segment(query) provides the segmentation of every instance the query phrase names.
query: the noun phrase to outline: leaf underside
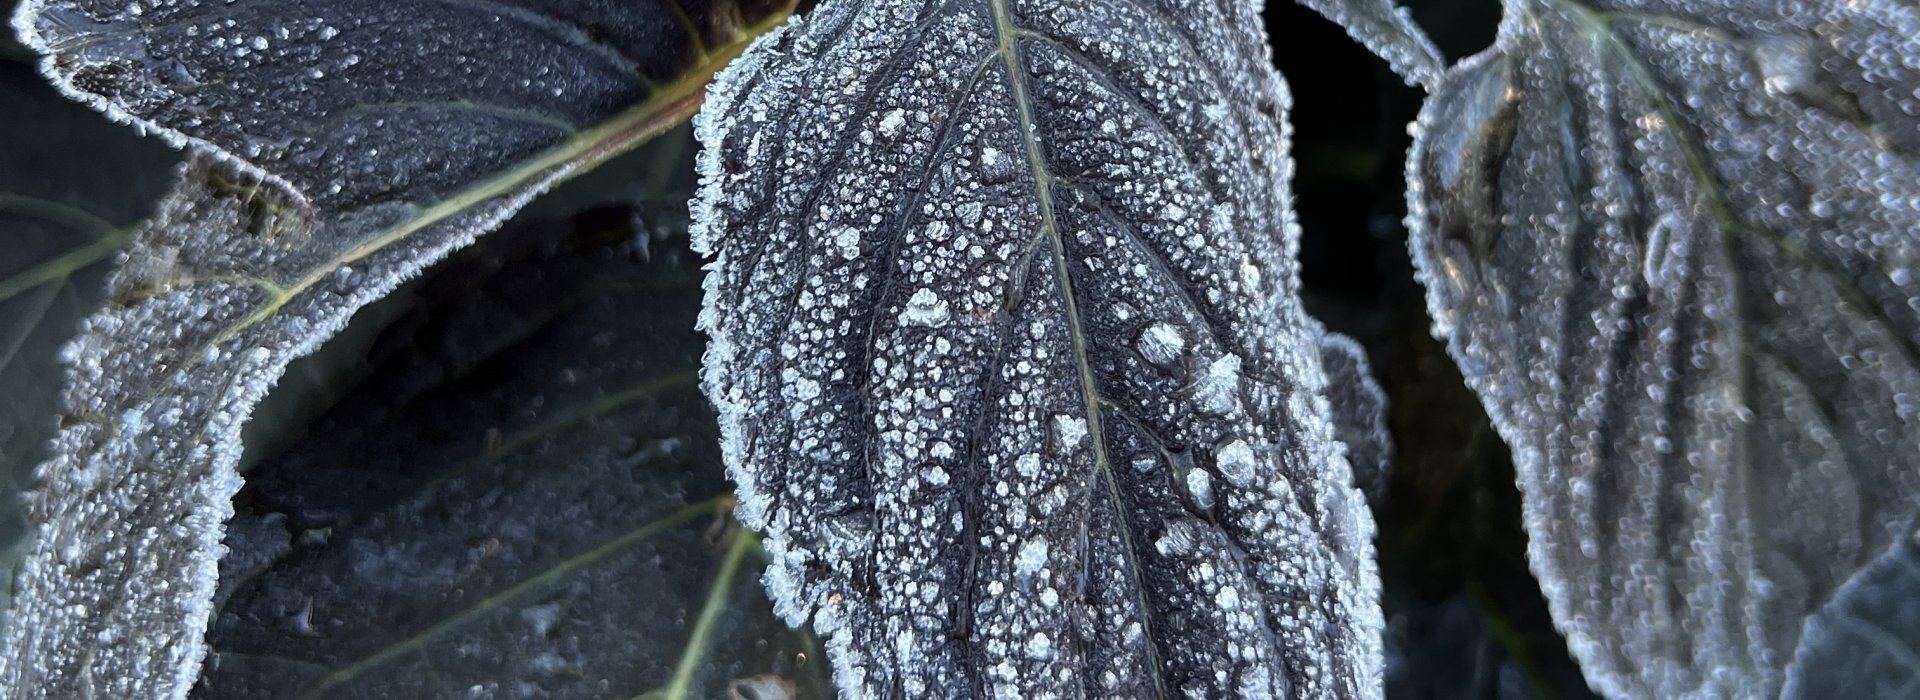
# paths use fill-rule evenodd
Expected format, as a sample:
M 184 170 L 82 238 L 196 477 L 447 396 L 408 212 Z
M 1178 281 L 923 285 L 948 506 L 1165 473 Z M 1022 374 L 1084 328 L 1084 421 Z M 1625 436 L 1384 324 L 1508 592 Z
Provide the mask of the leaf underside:
M 695 203 L 695 243 L 713 257 L 702 324 L 713 336 L 704 380 L 720 411 L 726 461 L 740 487 L 742 520 L 767 532 L 769 594 L 790 622 L 814 620 L 847 696 L 967 697 L 1378 696 L 1380 628 L 1369 516 L 1332 432 L 1316 324 L 1299 308 L 1283 91 L 1251 4 L 1232 2 L 891 1 L 822 3 L 806 20 L 760 42 L 721 77 L 700 120 L 703 188 Z
M 1412 244 L 1437 326 L 1515 454 L 1534 568 L 1558 623 L 1595 688 L 1615 697 L 1770 696 L 1780 691 L 1806 622 L 1847 581 L 1913 530 L 1920 503 L 1920 113 L 1920 17 L 1911 2 L 1791 3 L 1778 8 L 1734 1 L 1598 2 L 1511 0 L 1497 48 L 1452 70 L 1423 112 L 1409 168 Z M 1802 666 L 1799 681 L 1817 685 L 1841 666 Z
M 457 697 L 479 688 L 514 697 L 582 698 L 629 697 L 718 698 L 736 681 L 793 686 L 816 698 L 826 689 L 822 663 L 794 670 L 811 642 L 774 618 L 755 578 L 762 564 L 753 536 L 731 525 L 729 488 L 720 468 L 716 425 L 696 380 L 703 339 L 692 327 L 699 305 L 699 262 L 685 247 L 683 201 L 678 237 L 669 241 L 625 242 L 587 227 L 570 234 L 562 224 L 515 225 L 441 265 L 406 293 L 411 308 L 387 326 L 364 379 L 287 450 L 250 470 L 228 538 L 208 657 L 196 698 L 338 698 Z
M 787 5 L 777 3 L 580 3 L 359 3 L 331 1 L 197 3 L 42 0 L 24 5 L 14 21 L 28 45 L 48 55 L 43 68 L 69 94 L 111 115 L 212 154 L 194 163 L 153 224 L 136 236 L 131 261 L 109 281 L 110 307 L 89 319 L 73 350 L 63 426 L 28 512 L 41 528 L 25 564 L 0 680 L 9 697 L 175 697 L 187 692 L 199 669 L 221 533 L 238 486 L 239 427 L 291 359 L 310 351 L 365 305 L 423 267 L 491 228 L 541 190 L 666 128 L 695 110 L 706 78 Z

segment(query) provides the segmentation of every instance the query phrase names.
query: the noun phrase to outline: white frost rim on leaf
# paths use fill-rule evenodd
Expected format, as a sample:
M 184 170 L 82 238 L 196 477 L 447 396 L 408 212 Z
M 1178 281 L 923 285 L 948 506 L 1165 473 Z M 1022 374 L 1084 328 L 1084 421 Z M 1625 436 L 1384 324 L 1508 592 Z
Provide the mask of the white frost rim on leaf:
M 236 154 L 209 141 L 189 135 L 126 111 L 109 99 L 77 88 L 61 76 L 57 68 L 55 54 L 58 47 L 48 44 L 35 27 L 35 21 L 49 0 L 22 0 L 11 20 L 11 25 L 21 43 L 39 56 L 37 64 L 40 74 L 66 98 L 85 105 L 104 115 L 113 122 L 129 125 L 142 135 L 153 135 L 176 150 L 188 148 L 211 155 L 222 164 L 248 176 L 270 184 L 290 197 L 301 207 L 311 207 L 312 203 L 304 192 L 285 179 L 258 167 Z

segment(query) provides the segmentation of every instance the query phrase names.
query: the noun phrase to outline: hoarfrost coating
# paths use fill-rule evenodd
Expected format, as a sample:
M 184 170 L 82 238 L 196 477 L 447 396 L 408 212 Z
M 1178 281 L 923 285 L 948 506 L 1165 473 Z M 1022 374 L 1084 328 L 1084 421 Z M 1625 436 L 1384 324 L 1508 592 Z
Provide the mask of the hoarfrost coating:
M 782 615 L 824 633 L 840 687 L 849 695 L 1024 697 L 1128 696 L 1373 697 L 1380 693 L 1380 626 L 1369 517 L 1330 424 L 1318 326 L 1299 308 L 1283 85 L 1273 71 L 1254 7 L 1197 5 L 1176 18 L 1133 3 L 994 1 L 828 3 L 763 41 L 719 78 L 697 123 L 702 184 L 694 206 L 696 246 L 711 257 L 702 325 L 712 335 L 704 386 L 720 410 L 726 462 L 741 491 L 740 517 L 768 533 L 768 586 Z
M 1616 697 L 1772 697 L 1798 673 L 1801 687 L 1828 687 L 1826 674 L 1866 674 L 1832 665 L 1789 668 L 1809 617 L 1871 562 L 1914 531 L 1920 510 L 1920 232 L 1920 16 L 1905 2 L 1777 3 L 1695 0 L 1645 2 L 1510 0 L 1497 47 L 1449 71 L 1421 114 L 1408 172 L 1411 244 L 1437 328 L 1513 451 L 1534 568 L 1555 618 L 1595 689 Z
M 290 362 L 331 337 L 360 308 L 499 223 L 552 184 L 656 134 L 691 112 L 709 73 L 783 5 L 767 3 L 759 16 L 712 13 L 691 29 L 664 3 L 567 7 L 610 14 L 597 41 L 558 31 L 560 47 L 513 40 L 552 19 L 532 10 L 502 16 L 470 5 L 258 0 L 220 2 L 29 0 L 12 19 L 27 45 L 45 55 L 40 68 L 66 95 L 198 153 L 154 222 L 142 230 L 109 286 L 110 304 L 90 317 L 70 351 L 65 423 L 26 510 L 38 529 L 24 561 L 0 666 L 0 696 L 185 697 L 199 674 L 221 540 L 237 488 L 241 427 Z M 645 66 L 608 65 L 609 42 L 644 60 Z M 494 46 L 482 71 L 470 63 L 473 45 Z

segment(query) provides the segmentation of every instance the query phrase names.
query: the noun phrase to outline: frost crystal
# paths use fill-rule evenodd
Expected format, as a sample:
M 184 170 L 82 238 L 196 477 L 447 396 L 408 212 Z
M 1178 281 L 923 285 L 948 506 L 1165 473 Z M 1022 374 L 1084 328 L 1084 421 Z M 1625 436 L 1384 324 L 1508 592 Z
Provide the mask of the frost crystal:
M 1437 327 L 1514 453 L 1534 567 L 1555 617 L 1595 687 L 1615 697 L 1776 697 L 1815 607 L 1914 528 L 1920 516 L 1920 290 L 1912 273 L 1920 258 L 1920 13 L 1901 1 L 1757 3 L 1732 0 L 1510 1 L 1497 48 L 1450 71 L 1421 115 L 1408 174 L 1413 249 Z M 1801 667 L 1796 674 L 1849 674 L 1848 665 Z
M 1299 307 L 1287 180 L 1286 91 L 1271 68 L 1255 3 L 1191 3 L 1176 12 L 1109 0 L 825 1 L 806 19 L 759 43 L 719 80 L 696 127 L 704 146 L 695 244 L 712 257 L 703 326 L 712 335 L 704 386 L 720 410 L 728 466 L 740 489 L 740 516 L 767 533 L 769 590 L 790 622 L 814 621 L 848 697 L 1378 696 L 1381 656 L 1370 519 L 1334 439 L 1317 328 Z M 856 515 L 871 528 L 851 532 L 831 525 Z
M 1157 365 L 1170 366 L 1180 359 L 1185 350 L 1185 340 L 1176 327 L 1168 323 L 1153 323 L 1140 333 L 1138 347 L 1142 356 Z

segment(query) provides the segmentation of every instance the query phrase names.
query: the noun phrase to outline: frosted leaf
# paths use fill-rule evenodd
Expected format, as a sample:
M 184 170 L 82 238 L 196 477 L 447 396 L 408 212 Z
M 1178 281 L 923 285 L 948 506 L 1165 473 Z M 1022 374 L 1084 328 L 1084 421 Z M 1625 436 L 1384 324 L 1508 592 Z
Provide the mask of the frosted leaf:
M 0 349 L 0 471 L 0 603 L 0 627 L 11 598 L 13 572 L 30 534 L 19 494 L 31 484 L 33 469 L 47 457 L 50 440 L 56 430 L 60 390 L 59 351 L 101 295 L 101 286 L 115 255 L 128 244 L 133 229 L 171 179 L 171 167 L 179 158 L 163 146 L 106 123 L 64 99 L 26 66 L 0 59 L 0 164 L 0 217 Z M 0 53 L 8 46 L 0 36 Z
M 1920 249 L 1920 22 L 1909 2 L 1759 3 L 1712 0 L 1575 3 L 1513 0 L 1496 49 L 1453 69 L 1422 113 L 1408 171 L 1413 250 L 1438 330 L 1514 452 L 1533 566 L 1555 618 L 1596 689 L 1617 697 L 1770 696 L 1780 690 L 1807 616 L 1914 527 L 1920 508 L 1920 282 L 1912 274 Z
M 1321 334 L 1297 301 L 1296 227 L 1289 209 L 1286 98 L 1251 3 L 1199 3 L 1166 13 L 1150 2 L 996 0 L 829 2 L 756 46 L 720 78 L 696 127 L 704 144 L 694 242 L 712 256 L 703 326 L 712 336 L 704 384 L 720 411 L 724 445 L 746 523 L 767 530 L 770 593 L 790 622 L 814 621 L 846 697 L 1132 697 L 1195 693 L 1207 696 L 1378 697 L 1381 632 L 1369 517 L 1335 440 L 1317 346 Z M 838 556 L 831 522 L 849 516 L 873 523 L 857 556 Z M 868 253 L 840 254 L 850 227 Z M 785 388 L 805 380 L 821 387 L 805 399 Z
M 1826 698 L 1908 698 L 1920 693 L 1920 607 L 1920 543 L 1910 536 L 1895 545 L 1853 577 L 1815 616 L 1809 617 L 1800 646 L 1789 669 L 1784 698 L 1815 700 Z
M 728 698 L 728 679 L 762 673 L 805 698 L 831 697 L 825 663 L 793 663 L 814 645 L 774 616 L 757 579 L 763 562 L 753 536 L 728 522 L 732 489 L 721 469 L 716 425 L 696 380 L 705 338 L 692 327 L 700 305 L 697 263 L 683 235 L 652 242 L 648 262 L 638 262 L 629 241 L 609 240 L 595 227 L 535 220 L 511 226 L 433 268 L 415 285 L 355 319 L 346 337 L 380 331 L 366 371 L 329 373 L 341 395 L 321 420 L 250 469 L 225 541 L 220 594 L 208 633 L 209 655 L 192 697 L 201 700 L 288 698 L 465 698 L 480 686 L 513 698 Z
M 198 157 L 109 283 L 109 307 L 90 317 L 64 357 L 70 364 L 62 428 L 27 512 L 41 526 L 22 567 L 15 613 L 0 660 L 0 694 L 9 697 L 175 697 L 185 694 L 198 674 L 222 531 L 241 480 L 235 472 L 240 427 L 291 359 L 310 351 L 364 305 L 497 223 L 549 185 L 653 135 L 691 112 L 710 73 L 744 43 L 732 13 L 702 17 L 714 54 L 696 53 L 680 14 L 664 6 L 566 4 L 561 14 L 478 5 L 245 0 L 230 2 L 39 0 L 23 4 L 13 22 L 27 45 L 47 55 L 41 68 L 69 95 L 121 120 L 212 155 Z M 573 22 L 615 17 L 590 35 Z
M 1388 397 L 1375 379 L 1364 349 L 1352 339 L 1336 333 L 1326 333 L 1320 340 L 1320 355 L 1328 381 L 1329 401 L 1337 438 L 1347 447 L 1347 457 L 1357 486 L 1367 493 L 1370 502 L 1377 507 L 1385 501 L 1391 479 L 1391 470 L 1395 452 L 1388 424 Z
M 1433 89 L 1445 71 L 1445 62 L 1437 48 L 1412 19 L 1407 10 L 1391 0 L 1295 0 L 1300 4 L 1321 14 L 1347 30 L 1349 35 L 1387 62 L 1408 84 Z

